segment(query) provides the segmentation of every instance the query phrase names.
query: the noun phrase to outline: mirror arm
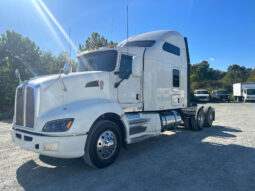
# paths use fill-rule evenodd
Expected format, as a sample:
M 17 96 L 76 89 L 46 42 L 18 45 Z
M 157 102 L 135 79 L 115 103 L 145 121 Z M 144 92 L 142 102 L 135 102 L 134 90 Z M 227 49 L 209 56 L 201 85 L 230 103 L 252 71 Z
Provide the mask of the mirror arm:
M 124 79 L 123 77 L 122 79 L 114 84 L 114 87 L 117 88 Z
M 114 87 L 117 88 L 120 84 L 125 78 L 125 77 L 130 75 L 131 73 L 132 72 L 127 72 L 129 73 L 125 73 L 127 74 L 119 81 L 114 84 Z

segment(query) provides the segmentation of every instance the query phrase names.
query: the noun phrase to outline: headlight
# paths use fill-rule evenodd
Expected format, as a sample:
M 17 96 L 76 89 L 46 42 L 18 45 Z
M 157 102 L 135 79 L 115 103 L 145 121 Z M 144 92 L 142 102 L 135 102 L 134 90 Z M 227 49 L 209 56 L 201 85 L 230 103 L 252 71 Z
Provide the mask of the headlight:
M 64 132 L 70 129 L 71 126 L 74 120 L 75 119 L 72 118 L 68 119 L 63 119 L 51 121 L 46 123 L 43 128 L 42 131 L 45 132 Z

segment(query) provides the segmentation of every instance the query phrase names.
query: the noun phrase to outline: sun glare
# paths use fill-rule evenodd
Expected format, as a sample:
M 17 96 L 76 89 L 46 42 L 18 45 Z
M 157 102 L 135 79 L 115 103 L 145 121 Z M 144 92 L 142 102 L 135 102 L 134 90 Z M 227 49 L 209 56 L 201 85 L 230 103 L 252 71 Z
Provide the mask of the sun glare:
M 63 28 L 51 12 L 43 2 L 42 0 L 32 0 L 32 1 L 35 6 L 35 7 L 49 28 L 49 29 L 59 44 L 60 46 L 64 48 L 64 45 L 56 31 L 53 26 L 52 23 L 54 23 L 57 28 L 68 42 L 75 51 L 76 52 L 77 52 L 77 48 L 74 44 L 73 42 L 69 37 Z

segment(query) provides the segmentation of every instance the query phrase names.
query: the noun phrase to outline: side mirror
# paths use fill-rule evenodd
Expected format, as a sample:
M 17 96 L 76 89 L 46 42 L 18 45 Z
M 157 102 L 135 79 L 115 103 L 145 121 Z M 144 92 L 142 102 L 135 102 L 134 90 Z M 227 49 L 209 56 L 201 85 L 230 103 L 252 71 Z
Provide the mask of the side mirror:
M 142 58 L 138 56 L 136 56 L 133 58 L 132 67 L 132 75 L 135 77 L 140 77 L 142 73 Z
M 18 79 L 20 84 L 22 83 L 20 75 L 19 69 L 15 69 L 15 75 L 17 79 Z
M 63 73 L 67 75 L 72 72 L 72 68 L 69 64 L 65 64 L 63 68 L 61 70 Z

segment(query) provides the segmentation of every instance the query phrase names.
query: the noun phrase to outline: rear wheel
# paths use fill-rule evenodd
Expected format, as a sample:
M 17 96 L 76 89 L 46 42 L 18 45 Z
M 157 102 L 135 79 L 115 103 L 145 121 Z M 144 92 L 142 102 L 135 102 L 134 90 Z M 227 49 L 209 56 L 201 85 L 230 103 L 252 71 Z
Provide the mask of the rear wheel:
M 204 107 L 201 107 L 197 109 L 195 116 L 190 119 L 191 121 L 192 130 L 202 130 L 202 129 L 204 126 L 205 118 L 205 114 L 203 108 Z
M 89 132 L 85 147 L 85 152 L 84 159 L 86 163 L 93 167 L 99 168 L 103 168 L 108 166 L 112 164 L 116 159 L 117 158 L 121 148 L 121 134 L 119 128 L 117 124 L 111 121 L 106 120 L 102 120 L 95 123 Z
M 211 106 L 207 106 L 209 107 L 204 107 L 203 111 L 204 109 L 205 118 L 204 123 L 204 127 L 211 127 L 214 119 L 214 112 Z

